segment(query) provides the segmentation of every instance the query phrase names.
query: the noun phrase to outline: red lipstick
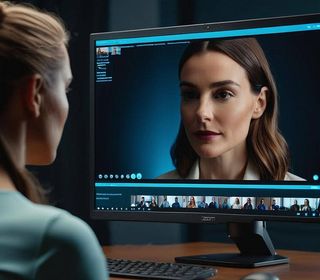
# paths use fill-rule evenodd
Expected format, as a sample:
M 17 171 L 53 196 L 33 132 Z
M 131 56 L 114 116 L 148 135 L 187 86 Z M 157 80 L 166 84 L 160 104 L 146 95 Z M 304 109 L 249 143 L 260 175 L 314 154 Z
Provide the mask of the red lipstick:
M 199 130 L 195 132 L 194 131 L 194 135 L 199 139 L 203 141 L 209 141 L 214 139 L 223 133 L 214 132 L 216 131 L 203 130 Z

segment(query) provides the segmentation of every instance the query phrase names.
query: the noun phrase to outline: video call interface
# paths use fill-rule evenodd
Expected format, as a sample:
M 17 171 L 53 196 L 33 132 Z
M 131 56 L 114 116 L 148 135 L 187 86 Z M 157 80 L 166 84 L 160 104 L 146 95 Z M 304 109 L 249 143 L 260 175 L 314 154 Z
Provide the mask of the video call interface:
M 318 217 L 320 208 L 320 189 L 319 185 L 320 149 L 319 109 L 320 99 L 319 89 L 320 63 L 320 24 L 311 24 L 302 30 L 269 34 L 244 36 L 237 34 L 233 36 L 213 38 L 196 38 L 191 40 L 187 34 L 176 39 L 168 35 L 168 40 L 159 39 L 142 40 L 135 38 L 127 40 L 97 40 L 95 47 L 94 122 L 95 144 L 94 160 L 95 168 L 95 209 L 105 211 L 182 211 L 231 212 L 238 211 L 263 215 L 267 213 L 286 215 Z M 287 181 L 230 181 L 171 178 L 162 175 L 175 170 L 170 153 L 172 147 L 177 137 L 181 122 L 181 95 L 179 75 L 179 62 L 184 51 L 193 40 L 230 40 L 247 37 L 255 38 L 261 47 L 268 61 L 278 92 L 278 127 L 288 146 L 290 161 L 289 172 L 299 177 L 299 180 Z

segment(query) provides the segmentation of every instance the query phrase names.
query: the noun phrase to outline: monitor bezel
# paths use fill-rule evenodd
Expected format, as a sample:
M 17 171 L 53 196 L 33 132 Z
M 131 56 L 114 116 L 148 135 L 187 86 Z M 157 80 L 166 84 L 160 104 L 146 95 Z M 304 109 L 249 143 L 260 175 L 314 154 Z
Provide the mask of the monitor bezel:
M 90 114 L 89 151 L 90 157 L 89 161 L 90 167 L 90 176 L 89 180 L 90 192 L 90 218 L 95 219 L 126 221 L 163 222 L 172 223 L 205 223 L 210 224 L 232 222 L 250 222 L 259 220 L 270 221 L 312 222 L 320 222 L 320 216 L 316 217 L 277 215 L 272 215 L 268 213 L 264 213 L 264 215 L 248 214 L 241 212 L 237 213 L 238 209 L 233 212 L 215 213 L 208 212 L 174 211 L 116 211 L 96 210 L 94 206 L 95 192 L 95 164 L 94 160 L 95 152 L 95 141 L 94 126 L 95 116 L 94 111 L 95 105 L 94 96 L 95 76 L 94 72 L 95 52 L 95 42 L 98 40 L 104 40 L 130 38 L 169 35 L 194 33 L 203 32 L 222 31 L 242 29 L 279 26 L 313 23 L 320 23 L 320 14 L 305 14 L 303 15 L 298 15 L 279 17 L 233 21 L 197 24 L 154 28 L 96 33 L 90 34 Z

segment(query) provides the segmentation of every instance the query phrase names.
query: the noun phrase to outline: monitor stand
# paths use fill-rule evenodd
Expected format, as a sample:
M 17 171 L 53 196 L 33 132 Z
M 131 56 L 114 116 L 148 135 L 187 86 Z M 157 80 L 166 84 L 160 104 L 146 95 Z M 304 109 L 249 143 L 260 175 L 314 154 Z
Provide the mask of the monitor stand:
M 249 268 L 282 264 L 288 263 L 289 261 L 287 257 L 280 256 L 276 254 L 274 247 L 266 229 L 266 221 L 256 221 L 249 223 L 227 223 L 229 237 L 233 240 L 241 253 L 212 254 L 192 256 L 176 257 L 174 261 L 182 263 L 187 263 L 213 265 L 235 267 L 242 267 Z

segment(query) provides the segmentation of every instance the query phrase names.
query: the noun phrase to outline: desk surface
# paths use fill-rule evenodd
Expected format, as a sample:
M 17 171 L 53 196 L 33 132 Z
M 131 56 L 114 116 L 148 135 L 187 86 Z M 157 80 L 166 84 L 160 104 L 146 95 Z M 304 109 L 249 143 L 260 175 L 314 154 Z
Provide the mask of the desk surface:
M 122 245 L 106 246 L 103 248 L 106 255 L 111 258 L 119 258 L 139 260 L 146 260 L 164 262 L 174 262 L 174 257 L 179 256 L 214 253 L 219 253 L 238 252 L 235 246 L 230 244 L 198 242 L 196 243 L 188 243 L 165 245 Z M 216 277 L 210 278 L 216 280 L 238 280 L 243 276 L 257 271 L 270 272 L 279 276 L 281 280 L 302 280 L 306 279 L 310 280 L 315 279 L 319 279 L 320 275 L 320 253 L 312 252 L 282 250 L 278 250 L 277 254 L 289 257 L 290 263 L 288 264 L 266 267 L 250 269 L 237 268 L 217 267 L 218 273 Z M 129 278 L 110 278 L 115 280 L 127 279 Z

